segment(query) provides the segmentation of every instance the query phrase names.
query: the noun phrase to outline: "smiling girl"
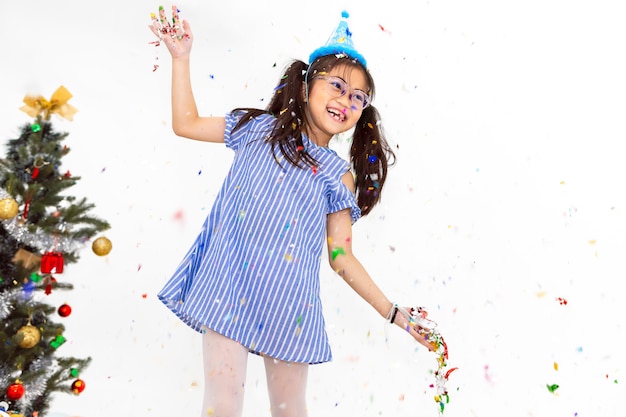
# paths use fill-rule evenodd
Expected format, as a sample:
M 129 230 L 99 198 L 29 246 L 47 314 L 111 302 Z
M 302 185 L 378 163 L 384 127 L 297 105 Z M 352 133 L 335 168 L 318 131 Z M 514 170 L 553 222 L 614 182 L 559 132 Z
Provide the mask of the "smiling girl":
M 190 77 L 190 54 L 193 36 L 189 23 L 179 19 L 178 10 L 173 6 L 171 24 L 161 8 L 158 17 L 153 15 L 152 31 L 168 49 L 172 58 L 172 127 L 177 135 L 195 140 L 223 143 L 235 152 L 233 162 L 199 235 L 178 267 L 159 294 L 160 300 L 189 326 L 202 333 L 205 376 L 205 392 L 202 416 L 227 417 L 241 416 L 248 354 L 252 352 L 264 358 L 272 417 L 303 417 L 307 415 L 305 398 L 308 365 L 331 361 L 331 352 L 326 333 L 320 297 L 320 263 L 325 245 L 331 268 L 344 278 L 350 287 L 383 317 L 400 327 L 430 350 L 433 346 L 410 324 L 408 314 L 395 314 L 400 310 L 384 295 L 352 252 L 352 225 L 359 217 L 367 215 L 379 201 L 393 154 L 383 135 L 377 110 L 372 106 L 374 83 L 363 57 L 354 49 L 345 18 L 326 45 L 312 52 L 308 64 L 296 59 L 285 69 L 267 109 L 237 108 L 222 117 L 199 117 L 192 91 Z M 349 163 L 327 147 L 332 136 L 354 129 Z

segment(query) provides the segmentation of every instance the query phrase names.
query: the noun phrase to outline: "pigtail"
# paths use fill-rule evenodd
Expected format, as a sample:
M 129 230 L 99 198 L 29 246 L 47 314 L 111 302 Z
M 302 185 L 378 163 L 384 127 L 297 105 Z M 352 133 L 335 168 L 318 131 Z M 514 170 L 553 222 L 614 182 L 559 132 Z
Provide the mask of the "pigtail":
M 355 182 L 357 201 L 363 215 L 367 215 L 378 202 L 387 176 L 388 166 L 395 164 L 395 155 L 387 142 L 380 124 L 380 116 L 375 107 L 369 106 L 363 110 L 362 116 L 355 127 L 350 154 L 351 161 L 355 175 Z
M 233 130 L 238 129 L 248 121 L 263 114 L 272 114 L 276 119 L 275 126 L 267 141 L 272 145 L 272 149 L 278 148 L 283 157 L 290 163 L 296 166 L 315 166 L 317 162 L 307 151 L 304 146 L 302 136 L 306 105 L 303 93 L 303 87 L 305 79 L 304 75 L 309 67 L 301 60 L 294 60 L 285 70 L 276 87 L 270 102 L 265 110 L 249 108 L 238 108 L 233 111 L 244 111 L 245 115 L 239 121 Z M 274 159 L 278 157 L 274 151 Z

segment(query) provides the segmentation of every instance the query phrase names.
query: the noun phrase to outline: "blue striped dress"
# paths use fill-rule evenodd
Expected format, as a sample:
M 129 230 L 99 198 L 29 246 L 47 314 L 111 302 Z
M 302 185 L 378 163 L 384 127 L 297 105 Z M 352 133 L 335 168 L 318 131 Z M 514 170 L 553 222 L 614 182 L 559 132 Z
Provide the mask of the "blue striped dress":
M 270 144 L 265 141 L 272 129 L 276 119 L 269 115 L 258 117 L 233 133 L 232 129 L 238 121 L 237 114 L 226 115 L 225 144 L 235 152 L 233 163 L 200 233 L 170 279 L 158 294 L 159 299 L 191 328 L 201 332 L 204 326 L 240 343 L 254 353 L 286 361 L 315 364 L 330 361 L 332 357 L 325 328 L 320 297 L 319 269 L 326 242 L 326 216 L 330 213 L 350 208 L 352 220 L 356 222 L 360 214 L 354 195 L 341 181 L 342 175 L 350 169 L 349 164 L 331 149 L 318 146 L 303 136 L 305 149 L 318 161 L 318 167 L 305 169 L 292 166 L 276 151 L 280 166 L 274 158 Z

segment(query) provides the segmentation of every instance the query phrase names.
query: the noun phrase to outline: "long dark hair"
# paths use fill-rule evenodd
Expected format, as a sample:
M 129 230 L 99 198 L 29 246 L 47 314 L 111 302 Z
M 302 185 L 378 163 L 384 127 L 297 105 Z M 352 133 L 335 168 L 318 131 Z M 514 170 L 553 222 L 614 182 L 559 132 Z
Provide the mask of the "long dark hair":
M 375 87 L 371 74 L 356 61 L 343 56 L 327 55 L 317 59 L 309 66 L 301 60 L 294 60 L 288 65 L 280 79 L 269 104 L 265 110 L 253 108 L 235 108 L 233 112 L 245 112 L 233 130 L 239 129 L 250 120 L 263 114 L 272 114 L 276 119 L 276 123 L 267 141 L 272 145 L 272 149 L 278 148 L 283 157 L 292 165 L 304 168 L 316 166 L 317 162 L 304 148 L 302 135 L 306 130 L 306 104 L 303 86 L 306 81 L 306 89 L 310 89 L 311 84 L 317 74 L 330 72 L 336 66 L 344 65 L 348 70 L 359 69 L 365 74 L 370 96 L 374 99 Z M 379 201 L 387 175 L 388 167 L 395 162 L 395 155 L 385 137 L 379 113 L 375 107 L 371 105 L 364 109 L 360 118 L 355 125 L 350 152 L 350 160 L 355 176 L 356 198 L 363 216 L 367 215 Z

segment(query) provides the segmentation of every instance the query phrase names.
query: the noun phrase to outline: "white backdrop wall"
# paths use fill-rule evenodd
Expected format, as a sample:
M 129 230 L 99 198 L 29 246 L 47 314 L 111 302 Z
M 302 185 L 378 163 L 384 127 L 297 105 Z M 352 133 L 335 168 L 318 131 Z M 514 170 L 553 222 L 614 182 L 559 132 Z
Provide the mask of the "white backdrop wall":
M 378 87 L 377 106 L 398 157 L 382 205 L 354 227 L 356 253 L 389 297 L 401 303 L 426 305 L 450 345 L 450 365 L 461 368 L 450 376 L 447 416 L 621 417 L 618 401 L 624 394 L 623 262 L 625 239 L 624 153 L 626 98 L 625 24 L 619 1 L 447 1 L 217 2 L 186 0 L 177 4 L 194 29 L 193 82 L 199 107 L 203 114 L 221 114 L 237 106 L 265 106 L 284 66 L 292 58 L 304 59 L 332 33 L 342 10 L 350 11 L 355 44 L 367 58 Z M 160 305 L 155 296 L 191 244 L 212 203 L 233 155 L 221 146 L 188 141 L 173 136 L 169 119 L 169 56 L 153 46 L 147 26 L 160 3 L 113 0 L 103 4 L 74 0 L 1 2 L 3 13 L 0 76 L 0 143 L 17 136 L 19 127 L 31 119 L 18 109 L 25 94 L 50 95 L 62 84 L 74 95 L 70 103 L 79 109 L 73 122 L 54 117 L 56 129 L 70 133 L 65 143 L 72 149 L 63 166 L 83 179 L 70 191 L 96 204 L 95 214 L 111 222 L 112 253 L 100 259 L 86 247 L 78 264 L 71 265 L 59 278 L 74 283 L 75 291 L 50 295 L 50 302 L 68 302 L 75 310 L 68 319 L 63 354 L 94 358 L 82 376 L 88 388 L 80 395 L 56 395 L 52 417 L 126 415 L 152 417 L 199 415 L 202 393 L 200 338 Z M 310 369 L 309 400 L 310 416 L 437 416 L 432 385 L 435 356 L 420 348 L 398 329 L 389 327 L 327 267 L 322 276 L 323 298 L 335 361 Z M 245 417 L 269 417 L 262 362 L 251 356 L 247 385 Z M 331 145 L 343 153 L 350 138 L 342 136 Z M 558 383 L 555 394 L 546 387 Z

